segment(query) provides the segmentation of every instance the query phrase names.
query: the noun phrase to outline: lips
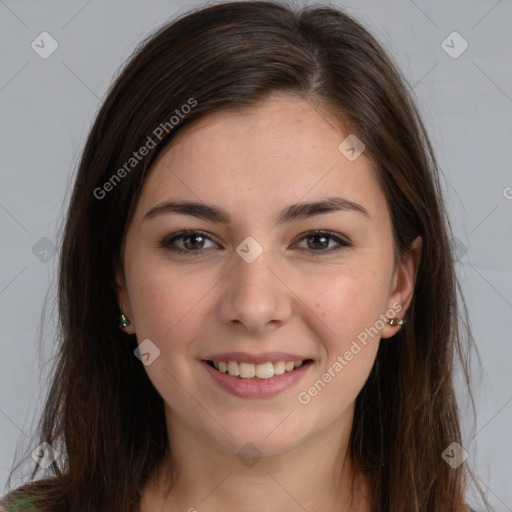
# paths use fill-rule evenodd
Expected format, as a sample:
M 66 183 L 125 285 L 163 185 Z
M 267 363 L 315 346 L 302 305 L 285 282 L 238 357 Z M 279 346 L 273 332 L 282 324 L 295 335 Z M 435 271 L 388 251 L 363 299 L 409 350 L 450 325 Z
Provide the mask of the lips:
M 234 395 L 245 398 L 264 398 L 276 395 L 298 383 L 313 364 L 313 359 L 293 354 L 279 353 L 275 352 L 262 354 L 230 353 L 211 355 L 201 361 L 206 370 L 218 385 Z

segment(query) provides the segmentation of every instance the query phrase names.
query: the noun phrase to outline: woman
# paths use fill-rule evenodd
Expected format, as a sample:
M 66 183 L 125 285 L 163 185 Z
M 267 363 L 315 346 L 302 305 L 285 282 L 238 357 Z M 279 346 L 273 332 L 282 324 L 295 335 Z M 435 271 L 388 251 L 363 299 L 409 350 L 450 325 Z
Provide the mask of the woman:
M 92 129 L 80 163 L 62 245 L 59 287 L 62 337 L 59 356 L 40 429 L 41 458 L 48 461 L 53 474 L 14 491 L 4 501 L 8 511 L 28 501 L 39 511 L 259 510 L 458 512 L 468 510 L 464 498 L 469 471 L 464 461 L 453 383 L 453 362 L 464 350 L 458 327 L 456 283 L 435 160 L 425 130 L 402 78 L 380 45 L 361 25 L 337 9 L 317 7 L 297 11 L 273 2 L 238 2 L 207 7 L 166 25 L 141 45 L 112 87 Z

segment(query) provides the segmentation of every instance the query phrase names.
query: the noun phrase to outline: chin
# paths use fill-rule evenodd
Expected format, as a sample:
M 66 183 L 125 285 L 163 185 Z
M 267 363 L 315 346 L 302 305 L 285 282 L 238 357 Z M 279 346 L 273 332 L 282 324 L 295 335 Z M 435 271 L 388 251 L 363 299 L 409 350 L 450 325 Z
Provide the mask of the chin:
M 260 456 L 276 456 L 287 452 L 306 442 L 310 435 L 304 420 L 300 421 L 298 417 L 294 421 L 290 420 L 296 413 L 289 411 L 259 419 L 253 414 L 251 420 L 229 422 L 228 430 L 232 437 L 222 429 L 219 436 L 219 430 L 208 432 L 209 436 L 223 449 L 240 457 L 245 454 Z

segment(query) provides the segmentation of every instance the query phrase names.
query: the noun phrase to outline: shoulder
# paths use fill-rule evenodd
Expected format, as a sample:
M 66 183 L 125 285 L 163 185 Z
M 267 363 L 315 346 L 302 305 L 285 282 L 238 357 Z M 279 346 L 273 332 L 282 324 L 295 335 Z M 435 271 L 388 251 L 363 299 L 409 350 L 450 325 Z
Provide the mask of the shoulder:
M 44 510 L 65 510 L 69 508 L 65 500 L 59 499 L 55 495 L 54 489 L 55 487 L 55 479 L 42 479 L 27 482 L 16 488 L 12 489 L 5 495 L 0 497 L 0 512 L 40 512 Z
M 0 499 L 0 512 L 37 512 L 38 510 L 31 502 L 32 500 L 28 498 L 24 498 L 7 495 Z
M 0 498 L 0 512 L 10 512 L 10 510 L 8 507 L 8 499 L 10 502 L 8 495 L 7 496 L 1 497 Z

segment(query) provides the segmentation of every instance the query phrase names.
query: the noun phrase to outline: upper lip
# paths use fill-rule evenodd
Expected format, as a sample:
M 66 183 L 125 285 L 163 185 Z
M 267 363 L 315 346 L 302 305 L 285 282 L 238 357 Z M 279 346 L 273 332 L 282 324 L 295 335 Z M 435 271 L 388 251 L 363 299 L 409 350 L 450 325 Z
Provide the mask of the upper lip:
M 297 362 L 304 361 L 311 358 L 294 354 L 279 352 L 266 352 L 257 354 L 244 352 L 226 352 L 208 356 L 202 359 L 208 361 L 223 361 L 230 362 L 228 361 L 244 362 L 256 364 L 279 361 L 290 361 Z

